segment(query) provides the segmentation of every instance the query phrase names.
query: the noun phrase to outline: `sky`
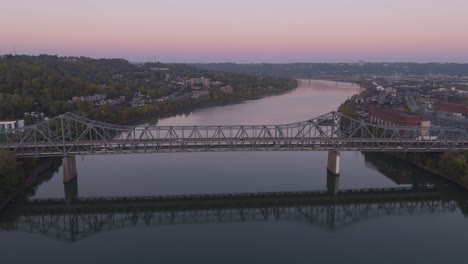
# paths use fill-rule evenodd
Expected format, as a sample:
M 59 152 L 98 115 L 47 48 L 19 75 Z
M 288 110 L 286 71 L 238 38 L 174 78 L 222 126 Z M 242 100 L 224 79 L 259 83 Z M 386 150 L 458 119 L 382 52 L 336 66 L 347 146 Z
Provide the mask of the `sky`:
M 226 62 L 249 63 L 330 62 L 355 62 L 359 60 L 374 62 L 468 62 L 468 0 L 235 0 L 39 0 L 0 0 L 0 54 L 52 54 L 64 56 L 85 56 L 97 58 L 124 58 L 134 62 L 158 61 L 165 62 Z

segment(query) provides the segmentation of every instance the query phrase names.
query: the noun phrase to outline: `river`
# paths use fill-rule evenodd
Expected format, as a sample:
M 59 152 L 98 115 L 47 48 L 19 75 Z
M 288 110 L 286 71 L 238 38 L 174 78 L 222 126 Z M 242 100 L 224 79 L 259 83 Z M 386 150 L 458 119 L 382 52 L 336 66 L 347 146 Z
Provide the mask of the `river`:
M 149 201 L 143 200 L 129 206 L 125 199 L 137 196 L 191 195 L 289 192 L 314 192 L 313 197 L 326 197 L 328 175 L 326 170 L 327 152 L 230 152 L 226 153 L 184 153 L 89 156 L 77 157 L 78 179 L 78 196 L 99 204 L 96 198 L 117 197 L 116 214 L 106 210 L 95 214 L 81 212 L 77 214 L 58 212 L 46 203 L 29 205 L 25 200 L 7 210 L 0 219 L 0 242 L 2 263 L 109 263 L 344 263 L 433 263 L 463 261 L 468 255 L 464 249 L 468 242 L 468 222 L 462 212 L 465 196 L 456 186 L 390 156 L 355 152 L 343 152 L 341 156 L 341 172 L 338 185 L 340 190 L 365 190 L 371 188 L 392 188 L 413 187 L 407 195 L 403 189 L 401 197 L 382 190 L 364 197 L 354 194 L 341 202 L 329 197 L 308 207 L 326 214 L 313 218 L 298 209 L 302 202 L 296 200 L 287 206 L 273 206 L 270 202 L 261 206 L 247 198 L 240 199 L 244 205 L 228 210 L 231 216 L 213 216 L 213 211 L 180 209 L 171 211 L 172 221 L 158 220 L 146 209 L 132 210 Z M 358 92 L 360 87 L 347 83 L 309 80 L 301 82 L 299 87 L 287 93 L 244 102 L 239 104 L 200 109 L 187 114 L 147 122 L 152 124 L 173 125 L 283 124 L 310 119 L 334 110 L 345 100 Z M 39 185 L 28 199 L 65 198 L 61 167 L 51 179 Z M 275 212 L 265 219 L 257 217 L 262 208 Z M 462 198 L 449 196 L 459 192 Z M 438 187 L 437 194 L 433 194 L 433 186 Z M 335 205 L 330 215 L 330 202 Z M 252 217 L 253 207 L 258 214 Z

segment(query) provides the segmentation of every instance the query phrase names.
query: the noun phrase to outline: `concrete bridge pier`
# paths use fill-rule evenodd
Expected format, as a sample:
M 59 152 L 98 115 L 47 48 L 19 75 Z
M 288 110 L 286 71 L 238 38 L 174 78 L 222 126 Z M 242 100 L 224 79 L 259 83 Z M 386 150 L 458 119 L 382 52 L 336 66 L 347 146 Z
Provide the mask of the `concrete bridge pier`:
M 64 157 L 62 161 L 63 163 L 63 177 L 64 187 L 65 199 L 67 204 L 71 204 L 76 199 L 78 195 L 78 191 L 77 174 L 76 160 L 74 156 L 67 156 L 69 157 Z
M 70 182 L 71 181 L 77 177 L 76 159 L 75 158 L 74 156 L 67 156 L 62 159 L 63 169 L 63 182 L 66 183 Z
M 327 171 L 327 189 L 328 193 L 333 194 L 337 194 L 339 191 L 339 178 L 341 178 L 337 175 L 332 174 L 331 172 Z
M 78 186 L 77 177 L 66 183 L 64 183 L 64 191 L 66 204 L 71 204 L 77 199 L 78 195 Z
M 340 173 L 340 153 L 336 151 L 329 151 L 328 156 L 328 161 L 327 170 L 334 175 L 339 175 Z

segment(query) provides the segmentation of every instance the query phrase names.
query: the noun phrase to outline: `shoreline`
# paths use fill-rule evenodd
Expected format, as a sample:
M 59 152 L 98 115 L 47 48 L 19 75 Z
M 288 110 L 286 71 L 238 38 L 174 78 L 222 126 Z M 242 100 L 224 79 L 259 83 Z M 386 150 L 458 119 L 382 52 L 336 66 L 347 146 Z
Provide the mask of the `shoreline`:
M 122 122 L 118 122 L 119 124 L 124 125 L 138 125 L 138 122 L 149 120 L 165 118 L 182 114 L 186 112 L 190 113 L 196 110 L 203 109 L 220 106 L 239 104 L 248 101 L 252 100 L 256 100 L 272 96 L 281 95 L 292 91 L 295 89 L 299 88 L 299 84 L 298 79 L 294 79 L 297 83 L 296 87 L 287 88 L 283 90 L 257 95 L 252 96 L 247 98 L 229 98 L 226 102 L 220 101 L 216 101 L 212 102 L 208 101 L 206 104 L 198 105 L 200 106 L 194 105 L 194 106 L 183 109 L 176 110 L 172 112 L 160 113 L 152 113 L 137 117 L 127 121 Z
M 253 100 L 257 100 L 274 96 L 282 95 L 292 91 L 300 87 L 296 85 L 296 87 L 274 92 L 275 93 L 270 93 L 266 94 L 253 96 L 249 98 L 234 98 L 227 102 L 209 102 L 206 104 L 198 106 L 194 106 L 190 108 L 179 110 L 169 113 L 157 113 L 145 115 L 119 124 L 126 125 L 141 125 L 137 122 L 146 121 L 150 121 L 156 120 L 156 125 L 159 119 L 172 117 L 184 114 L 188 112 L 189 115 L 193 111 L 215 107 L 233 105 L 237 104 L 241 104 L 245 102 Z
M 401 160 L 408 162 L 417 167 L 433 174 L 437 176 L 441 177 L 450 181 L 460 187 L 464 189 L 464 190 L 468 190 L 468 185 L 459 180 L 443 174 L 439 171 L 435 169 L 428 167 L 422 165 L 410 159 L 405 158 L 393 153 L 386 153 L 393 156 Z
M 336 82 L 340 83 L 353 84 L 363 90 L 362 92 L 366 91 L 366 88 L 355 82 L 343 81 L 328 80 L 322 79 L 295 79 L 298 83 L 297 87 L 290 88 L 283 90 L 265 94 L 253 96 L 249 98 L 237 98 L 233 99 L 228 102 L 215 102 L 200 106 L 194 106 L 194 107 L 176 111 L 171 113 L 157 114 L 152 114 L 146 115 L 120 124 L 125 125 L 139 125 L 138 121 L 139 122 L 144 121 L 152 121 L 156 120 L 155 124 L 158 124 L 159 119 L 172 117 L 185 114 L 186 111 L 189 114 L 194 111 L 203 109 L 207 109 L 213 107 L 225 106 L 239 104 L 250 101 L 255 100 L 281 95 L 291 92 L 296 89 L 300 88 L 299 83 L 300 80 L 323 81 L 330 82 Z M 359 93 L 357 93 L 352 96 L 359 95 Z M 335 110 L 338 111 L 338 108 Z
M 32 190 L 35 186 L 43 180 L 46 180 L 48 176 L 52 176 L 55 171 L 58 167 L 59 163 L 56 158 L 47 158 L 39 160 L 39 165 L 34 165 L 30 171 L 28 171 L 27 175 L 22 183 L 18 185 L 16 189 L 12 192 L 8 193 L 6 197 L 0 201 L 0 213 L 12 203 L 21 196 Z M 49 174 L 52 172 L 52 175 Z

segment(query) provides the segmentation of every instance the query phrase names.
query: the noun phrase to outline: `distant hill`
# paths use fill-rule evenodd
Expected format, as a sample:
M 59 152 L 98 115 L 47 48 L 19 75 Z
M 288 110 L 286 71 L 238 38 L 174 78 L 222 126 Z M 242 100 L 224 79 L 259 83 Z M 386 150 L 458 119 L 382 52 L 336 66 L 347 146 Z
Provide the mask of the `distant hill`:
M 303 78 L 311 78 L 317 75 L 329 74 L 332 75 L 353 75 L 360 74 L 383 75 L 393 75 L 397 74 L 408 75 L 418 75 L 437 74 L 463 76 L 468 76 L 468 64 L 446 63 L 426 63 L 422 64 L 418 63 L 364 63 L 360 64 L 352 63 L 302 63 L 280 64 L 270 64 L 266 63 L 256 64 L 216 63 L 208 63 L 206 64 L 190 64 L 198 68 L 214 71 L 232 72 L 286 77 Z

